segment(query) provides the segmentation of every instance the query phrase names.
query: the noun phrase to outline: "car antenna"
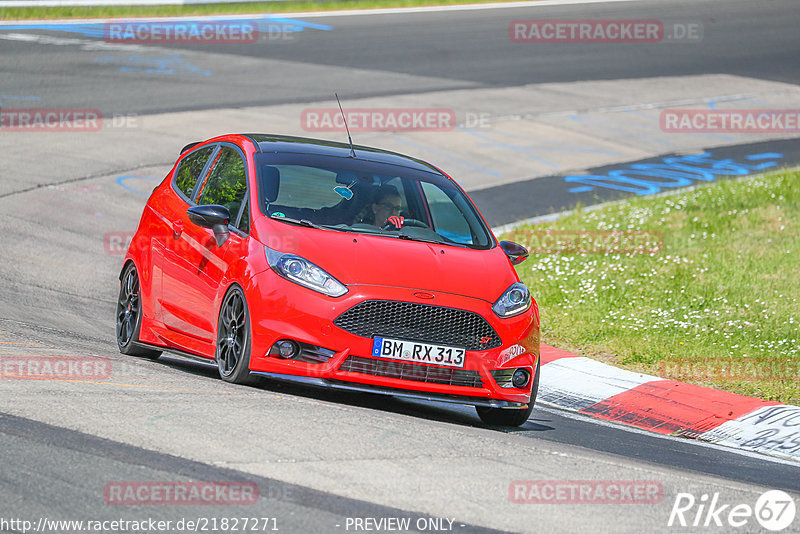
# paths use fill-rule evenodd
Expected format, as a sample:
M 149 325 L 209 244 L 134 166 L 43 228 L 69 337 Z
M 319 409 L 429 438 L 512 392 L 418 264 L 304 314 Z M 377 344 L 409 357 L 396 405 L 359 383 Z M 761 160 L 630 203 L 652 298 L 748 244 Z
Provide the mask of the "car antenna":
M 356 156 L 353 145 L 348 126 L 346 120 L 345 114 L 344 113 L 337 93 L 334 93 L 341 112 L 344 122 L 347 133 L 351 151 L 350 153 L 350 157 L 355 158 Z

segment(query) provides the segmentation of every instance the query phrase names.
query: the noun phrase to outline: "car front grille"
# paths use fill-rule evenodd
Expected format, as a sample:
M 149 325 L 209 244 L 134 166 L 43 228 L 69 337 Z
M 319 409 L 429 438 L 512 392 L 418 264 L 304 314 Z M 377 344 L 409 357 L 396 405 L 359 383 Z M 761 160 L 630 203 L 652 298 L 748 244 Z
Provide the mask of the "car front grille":
M 390 361 L 360 357 L 350 355 L 340 367 L 340 371 L 345 371 L 384 377 L 422 382 L 479 388 L 484 386 L 478 371 L 428 366 L 398 361 Z
M 351 333 L 366 337 L 381 336 L 464 348 L 468 350 L 487 350 L 501 345 L 501 340 L 496 332 L 484 318 L 474 312 L 453 308 L 407 302 L 371 300 L 360 303 L 346 311 L 334 321 L 335 325 Z

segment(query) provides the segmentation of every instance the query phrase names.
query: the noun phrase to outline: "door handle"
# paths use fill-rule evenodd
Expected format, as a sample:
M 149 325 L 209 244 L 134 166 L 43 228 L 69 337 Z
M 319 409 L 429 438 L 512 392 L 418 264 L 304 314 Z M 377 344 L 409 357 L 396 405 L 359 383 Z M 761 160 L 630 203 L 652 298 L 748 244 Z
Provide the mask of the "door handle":
M 183 225 L 182 221 L 178 220 L 178 221 L 173 222 L 172 226 L 173 228 L 173 235 L 175 239 L 178 239 L 181 235 L 183 231 Z

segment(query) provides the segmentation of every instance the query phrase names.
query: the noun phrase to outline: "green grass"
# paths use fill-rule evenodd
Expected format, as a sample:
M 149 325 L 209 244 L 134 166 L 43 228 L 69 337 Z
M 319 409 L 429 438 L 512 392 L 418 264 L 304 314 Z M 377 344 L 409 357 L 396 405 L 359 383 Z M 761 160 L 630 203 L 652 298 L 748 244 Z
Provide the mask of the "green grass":
M 636 199 L 594 211 L 578 211 L 551 224 L 519 227 L 503 237 L 531 246 L 543 230 L 644 230 L 662 233 L 664 249 L 654 254 L 534 254 L 517 269 L 541 307 L 543 342 L 621 367 L 770 400 L 800 404 L 800 186 L 800 171 L 780 171 L 741 181 L 721 181 L 672 196 Z
M 508 0 L 372 0 L 304 1 L 284 0 L 286 1 L 221 4 L 141 6 L 34 7 L 18 8 L 0 8 L 0 19 L 11 20 L 84 18 L 101 18 L 151 16 L 188 16 L 230 14 L 255 14 L 380 8 L 429 6 L 503 2 Z

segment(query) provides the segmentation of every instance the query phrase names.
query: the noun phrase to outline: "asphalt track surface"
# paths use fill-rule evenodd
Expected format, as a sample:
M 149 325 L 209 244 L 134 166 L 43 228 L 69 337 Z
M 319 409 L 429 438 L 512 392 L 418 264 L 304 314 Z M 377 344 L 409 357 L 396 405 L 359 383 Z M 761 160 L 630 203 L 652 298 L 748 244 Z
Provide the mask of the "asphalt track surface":
M 121 168 L 110 160 L 105 173 L 87 177 L 77 167 L 62 171 L 59 162 L 68 144 L 48 133 L 39 143 L 3 153 L 0 180 L 24 171 L 30 160 L 50 162 L 53 170 L 41 179 L 52 187 L 15 187 L 0 197 L 0 341 L 4 357 L 97 357 L 111 363 L 112 376 L 98 381 L 3 380 L 0 384 L 0 446 L 4 452 L 0 476 L 0 518 L 113 519 L 249 516 L 276 517 L 283 532 L 344 532 L 347 518 L 409 517 L 414 519 L 451 518 L 454 531 L 584 532 L 699 531 L 666 526 L 672 504 L 678 492 L 719 493 L 727 503 L 752 503 L 766 488 L 800 492 L 800 466 L 599 423 L 542 406 L 524 426 L 514 431 L 483 428 L 472 409 L 310 390 L 266 382 L 255 388 L 233 388 L 216 379 L 214 366 L 166 355 L 156 362 L 119 356 L 113 340 L 113 313 L 119 261 L 97 245 L 104 232 L 134 226 L 145 198 L 120 188 L 112 179 Z M 335 89 L 353 98 L 424 94 L 431 91 L 496 89 L 534 83 L 632 79 L 721 73 L 797 85 L 800 81 L 800 43 L 795 2 L 636 2 L 438 13 L 317 17 L 303 19 L 333 30 L 306 30 L 292 42 L 277 42 L 261 48 L 227 45 L 204 49 L 214 63 L 214 77 L 146 76 L 85 61 L 87 42 L 98 38 L 35 28 L 13 30 L 18 33 L 67 40 L 57 47 L 38 40 L 0 40 L 0 93 L 6 107 L 31 94 L 49 107 L 93 107 L 109 113 L 147 114 L 325 101 Z M 703 46 L 545 45 L 532 50 L 509 44 L 507 30 L 510 19 L 636 18 L 703 22 Z M 659 480 L 664 486 L 664 502 L 651 505 L 515 505 L 508 502 L 508 486 L 513 480 Z M 259 485 L 261 497 L 254 507 L 151 505 L 124 507 L 104 503 L 103 488 L 111 481 L 248 481 Z M 624 197 L 619 190 L 569 195 L 559 175 L 482 188 L 471 195 L 494 225 L 587 203 Z M 760 152 L 781 152 L 783 165 L 800 161 L 796 138 L 729 145 L 715 155 L 734 158 Z M 103 146 L 87 147 L 86 166 L 102 163 Z M 144 161 L 139 166 L 163 167 L 168 161 Z M 760 530 L 753 520 L 739 532 Z M 597 175 L 609 169 L 588 167 L 584 171 Z M 109 145 L 109 155 L 125 149 Z
M 38 95 L 59 107 L 80 106 L 88 102 L 105 112 L 146 114 L 159 112 L 330 100 L 334 89 L 351 98 L 403 94 L 468 86 L 504 87 L 538 83 L 681 76 L 719 72 L 795 84 L 800 83 L 800 58 L 796 30 L 796 4 L 790 0 L 775 0 L 768 3 L 731 1 L 722 6 L 714 2 L 679 1 L 624 2 L 604 4 L 450 12 L 303 18 L 309 23 L 330 26 L 332 31 L 307 29 L 287 41 L 275 40 L 262 46 L 227 44 L 204 48 L 227 56 L 227 75 L 197 81 L 157 77 L 130 82 L 126 74 L 110 75 L 99 65 L 88 71 L 83 64 L 84 52 L 78 49 L 47 56 L 48 46 L 14 42 L 3 42 L 4 94 L 26 95 L 35 87 Z M 657 19 L 703 25 L 702 48 L 684 44 L 660 44 L 540 44 L 534 48 L 509 41 L 508 23 L 517 19 L 616 19 Z M 268 68 L 237 68 L 237 58 L 269 59 Z M 312 66 L 332 67 L 320 78 L 310 79 L 303 75 Z M 360 71 L 384 73 L 384 83 L 371 78 L 367 85 Z M 188 50 L 204 50 L 198 46 L 184 46 Z M 419 77 L 428 81 L 420 87 Z

